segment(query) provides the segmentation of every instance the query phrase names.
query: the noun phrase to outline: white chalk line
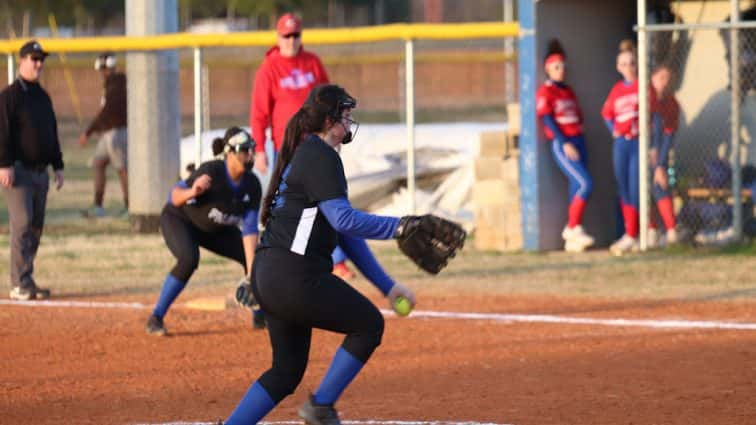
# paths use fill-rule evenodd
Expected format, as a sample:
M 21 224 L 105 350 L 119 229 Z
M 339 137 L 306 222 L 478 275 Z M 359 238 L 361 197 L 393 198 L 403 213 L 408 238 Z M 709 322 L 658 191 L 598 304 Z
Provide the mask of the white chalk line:
M 542 323 L 568 325 L 585 325 L 619 327 L 667 328 L 686 329 L 710 329 L 756 331 L 756 323 L 742 322 L 679 320 L 632 319 L 614 318 L 591 318 L 533 314 L 482 313 L 444 312 L 440 311 L 413 311 L 408 318 L 475 320 L 490 321 L 510 323 L 514 322 L 527 323 Z M 0 300 L 0 305 L 8 305 L 26 307 L 85 308 L 140 309 L 148 309 L 152 307 L 136 302 L 129 303 L 121 302 L 71 301 L 48 300 L 44 301 L 28 301 Z M 380 311 L 386 316 L 395 316 L 394 311 L 384 309 Z
M 357 425 L 512 425 L 510 424 L 501 424 L 486 422 L 462 421 L 410 421 L 388 420 L 342 420 L 342 424 Z M 137 425 L 214 425 L 214 423 L 202 422 L 168 422 L 166 423 L 142 424 L 134 424 Z M 303 421 L 266 421 L 258 423 L 262 425 L 301 425 Z

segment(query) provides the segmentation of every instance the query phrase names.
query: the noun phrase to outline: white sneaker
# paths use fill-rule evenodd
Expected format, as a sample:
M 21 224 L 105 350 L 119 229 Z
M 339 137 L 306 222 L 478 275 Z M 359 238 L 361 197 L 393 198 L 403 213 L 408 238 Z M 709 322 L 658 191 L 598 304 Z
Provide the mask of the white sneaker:
M 649 228 L 647 231 L 647 248 L 650 249 L 659 248 L 663 246 L 663 241 L 659 234 L 658 230 L 654 228 Z
M 567 242 L 572 242 L 578 245 L 582 245 L 584 249 L 593 245 L 594 243 L 594 238 L 586 233 L 580 224 L 572 228 L 565 227 L 562 232 L 562 238 Z
M 678 237 L 676 231 L 674 228 L 672 229 L 667 230 L 666 235 L 666 244 L 669 245 L 677 244 L 678 242 Z
M 584 252 L 586 248 L 586 246 L 581 243 L 571 240 L 567 240 L 566 242 L 565 240 L 564 251 L 567 252 L 576 253 L 580 252 Z
M 635 252 L 639 251 L 639 247 L 637 239 L 625 234 L 618 240 L 609 247 L 610 251 L 613 255 L 617 256 L 621 256 L 626 253 Z

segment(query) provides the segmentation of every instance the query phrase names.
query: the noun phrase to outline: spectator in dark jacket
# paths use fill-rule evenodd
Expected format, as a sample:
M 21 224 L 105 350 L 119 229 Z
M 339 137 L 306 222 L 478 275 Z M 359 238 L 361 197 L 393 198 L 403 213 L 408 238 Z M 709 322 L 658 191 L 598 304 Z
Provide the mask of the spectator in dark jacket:
M 23 45 L 20 51 L 18 75 L 13 83 L 0 92 L 0 184 L 4 189 L 7 201 L 10 229 L 10 254 L 11 258 L 10 277 L 11 285 L 10 298 L 24 301 L 50 298 L 50 289 L 39 288 L 33 278 L 34 261 L 42 235 L 49 182 L 48 167 L 52 165 L 57 190 L 62 187 L 64 180 L 62 155 L 58 137 L 56 117 L 50 97 L 40 85 L 39 80 L 47 54 L 37 41 L 32 40 Z

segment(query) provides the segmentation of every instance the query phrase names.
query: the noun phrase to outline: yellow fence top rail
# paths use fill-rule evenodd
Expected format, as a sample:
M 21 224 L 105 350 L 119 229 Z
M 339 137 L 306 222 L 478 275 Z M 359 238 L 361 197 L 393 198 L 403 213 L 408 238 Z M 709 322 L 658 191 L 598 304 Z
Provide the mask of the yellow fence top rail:
M 119 36 L 112 37 L 52 38 L 38 38 L 45 50 L 55 53 L 94 52 L 107 50 L 112 51 L 141 51 L 204 47 L 257 46 L 270 46 L 276 43 L 276 31 L 255 31 L 220 34 L 206 34 L 176 33 L 141 37 Z M 444 24 L 401 24 L 331 29 L 306 29 L 303 33 L 303 42 L 307 44 L 343 44 L 397 40 L 420 39 L 453 40 L 512 37 L 519 36 L 519 23 L 486 23 Z M 0 40 L 0 52 L 8 54 L 18 52 L 26 39 Z

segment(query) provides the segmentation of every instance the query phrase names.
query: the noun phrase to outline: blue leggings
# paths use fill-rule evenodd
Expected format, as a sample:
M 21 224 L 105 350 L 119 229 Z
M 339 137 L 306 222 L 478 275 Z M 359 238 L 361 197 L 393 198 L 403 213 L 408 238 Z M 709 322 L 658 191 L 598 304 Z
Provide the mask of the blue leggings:
M 623 137 L 615 138 L 613 149 L 613 160 L 614 170 L 619 196 L 622 202 L 639 210 L 639 167 L 638 163 L 639 155 L 638 138 L 628 140 Z
M 580 154 L 580 159 L 577 161 L 572 161 L 565 155 L 562 144 L 556 140 L 552 141 L 552 154 L 557 164 L 568 180 L 569 189 L 569 200 L 571 201 L 576 195 L 581 197 L 584 200 L 588 200 L 591 195 L 593 188 L 593 183 L 587 167 L 587 150 L 582 135 L 579 136 L 569 137 L 568 141 L 574 145 Z

